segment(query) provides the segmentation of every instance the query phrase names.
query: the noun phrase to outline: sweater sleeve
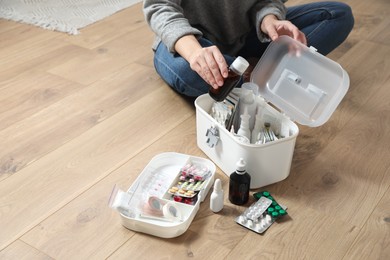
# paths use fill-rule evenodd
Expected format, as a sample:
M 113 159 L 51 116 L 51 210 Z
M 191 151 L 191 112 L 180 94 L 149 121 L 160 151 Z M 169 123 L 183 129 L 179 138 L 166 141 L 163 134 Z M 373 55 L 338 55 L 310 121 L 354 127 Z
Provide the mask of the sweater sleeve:
M 145 18 L 150 27 L 157 37 L 156 41 L 162 41 L 166 45 L 170 52 L 175 52 L 174 46 L 178 39 L 186 35 L 193 35 L 198 38 L 198 37 L 202 36 L 202 32 L 197 29 L 192 27 L 184 16 L 182 7 L 180 6 L 181 0 L 143 0 L 143 10 Z
M 264 33 L 261 30 L 261 25 L 263 18 L 267 15 L 272 14 L 276 16 L 279 20 L 283 20 L 287 18 L 286 17 L 287 10 L 284 4 L 287 0 L 267 0 L 263 1 L 260 1 L 256 6 L 253 11 L 252 16 L 254 16 L 255 26 L 256 24 L 257 35 L 259 39 L 261 42 L 265 42 L 270 41 L 269 36 Z

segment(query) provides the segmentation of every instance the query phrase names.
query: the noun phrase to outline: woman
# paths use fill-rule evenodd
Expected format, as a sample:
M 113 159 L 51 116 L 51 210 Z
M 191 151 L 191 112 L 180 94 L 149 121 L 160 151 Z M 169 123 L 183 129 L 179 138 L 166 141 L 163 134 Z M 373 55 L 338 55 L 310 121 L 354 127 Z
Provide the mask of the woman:
M 156 36 L 153 46 L 154 54 L 154 64 L 157 72 L 167 84 L 180 93 L 188 96 L 195 97 L 208 92 L 209 87 L 217 88 L 221 87 L 228 73 L 228 67 L 238 55 L 246 58 L 260 58 L 269 43 L 282 35 L 287 35 L 304 44 L 315 47 L 321 54 L 326 55 L 343 42 L 353 28 L 354 21 L 351 8 L 344 3 L 334 2 L 319 2 L 286 8 L 282 0 L 248 0 L 242 1 L 228 0 L 144 0 L 143 10 L 147 21 Z

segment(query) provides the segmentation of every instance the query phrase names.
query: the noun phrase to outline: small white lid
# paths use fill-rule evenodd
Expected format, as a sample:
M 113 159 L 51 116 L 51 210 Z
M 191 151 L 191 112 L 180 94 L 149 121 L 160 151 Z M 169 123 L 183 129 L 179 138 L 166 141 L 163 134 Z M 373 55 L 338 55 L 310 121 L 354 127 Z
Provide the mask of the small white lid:
M 238 56 L 233 62 L 230 66 L 230 67 L 234 68 L 241 76 L 244 73 L 249 66 L 249 62 L 247 60 L 240 56 Z
M 242 174 L 245 172 L 246 168 L 246 163 L 243 158 L 240 158 L 238 162 L 236 164 L 236 169 L 237 173 Z
M 213 191 L 219 193 L 222 191 L 222 186 L 221 181 L 220 179 L 216 179 L 214 183 L 214 186 Z
M 251 82 L 255 83 L 259 88 L 260 95 L 279 109 L 289 117 L 300 124 L 314 127 L 324 124 L 331 116 L 345 95 L 349 87 L 349 77 L 347 73 L 339 64 L 316 52 L 315 48 L 310 48 L 287 36 L 280 36 L 278 39 L 270 44 L 253 71 L 251 77 Z
M 254 92 L 250 89 L 247 89 L 248 83 L 243 83 L 241 88 L 240 101 L 246 104 L 253 104 L 251 103 L 255 102 L 254 96 Z M 250 82 L 249 84 L 251 85 Z

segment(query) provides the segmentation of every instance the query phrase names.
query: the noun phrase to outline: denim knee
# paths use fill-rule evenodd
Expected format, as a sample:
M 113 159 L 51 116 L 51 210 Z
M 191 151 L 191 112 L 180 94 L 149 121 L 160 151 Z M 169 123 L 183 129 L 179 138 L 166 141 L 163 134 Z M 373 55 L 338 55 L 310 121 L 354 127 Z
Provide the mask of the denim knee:
M 326 55 L 340 45 L 347 38 L 354 26 L 354 19 L 351 7 L 345 3 L 337 2 L 319 2 L 312 5 L 313 15 L 318 9 L 318 15 L 323 15 L 322 20 L 321 19 L 314 25 L 302 29 L 306 34 L 309 44 L 318 49 L 321 54 Z M 306 17 L 301 16 L 301 19 Z
M 341 15 L 339 16 L 342 17 L 343 21 L 341 26 L 343 27 L 341 31 L 340 29 L 340 33 L 344 33 L 345 38 L 347 37 L 352 30 L 354 26 L 354 18 L 351 7 L 349 5 L 340 2 L 339 4 L 338 2 L 338 8 L 337 12 Z

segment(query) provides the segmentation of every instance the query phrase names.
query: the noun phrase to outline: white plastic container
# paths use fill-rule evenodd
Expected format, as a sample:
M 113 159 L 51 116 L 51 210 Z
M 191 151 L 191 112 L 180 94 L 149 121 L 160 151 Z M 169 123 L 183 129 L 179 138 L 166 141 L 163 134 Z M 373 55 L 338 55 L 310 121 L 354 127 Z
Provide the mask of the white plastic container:
M 295 144 L 300 128 L 293 122 L 313 127 L 323 125 L 331 116 L 345 95 L 349 87 L 349 77 L 345 70 L 337 63 L 316 52 L 314 48 L 309 48 L 286 36 L 281 36 L 275 41 L 271 43 L 253 71 L 251 77 L 251 83 L 257 85 L 260 95 L 257 99 L 258 104 L 265 101 L 271 103 L 281 111 L 276 110 L 269 104 L 265 104 L 266 111 L 277 119 L 284 127 L 288 128 L 288 136 L 275 141 L 259 145 L 242 143 L 229 131 L 215 121 L 209 114 L 214 101 L 207 93 L 195 99 L 197 132 L 197 143 L 200 149 L 213 161 L 218 165 L 225 174 L 229 176 L 235 169 L 235 163 L 242 157 L 247 163 L 247 170 L 251 177 L 251 189 L 258 188 L 283 180 L 289 175 Z M 240 89 L 233 90 L 239 94 Z
M 117 209 L 120 213 L 122 224 L 127 228 L 136 231 L 164 238 L 171 238 L 176 237 L 184 233 L 188 228 L 200 207 L 200 203 L 203 202 L 213 184 L 216 167 L 210 160 L 178 153 L 168 152 L 157 155 L 153 158 L 139 175 L 127 192 L 118 191 L 115 187 L 110 199 L 110 207 Z M 188 204 L 173 200 L 173 195 L 168 191 L 178 183 L 183 167 L 189 164 L 194 165 L 198 168 L 207 168 L 208 173 L 200 189 L 197 193 L 197 200 L 192 204 Z M 155 199 L 161 206 L 161 217 L 156 217 L 149 215 L 144 215 L 143 206 L 151 198 Z M 174 209 L 174 216 L 170 216 L 166 210 L 168 206 Z

